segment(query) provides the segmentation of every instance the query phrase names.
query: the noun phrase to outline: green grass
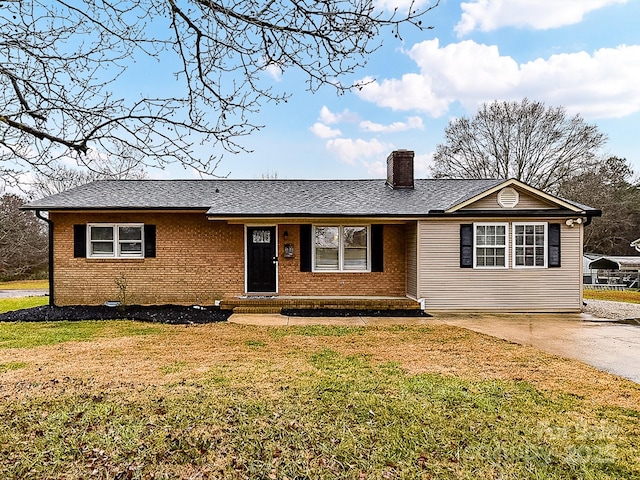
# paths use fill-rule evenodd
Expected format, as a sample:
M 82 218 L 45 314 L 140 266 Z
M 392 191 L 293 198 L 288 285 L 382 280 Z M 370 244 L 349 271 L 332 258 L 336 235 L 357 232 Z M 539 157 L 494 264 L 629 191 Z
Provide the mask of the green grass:
M 47 305 L 49 301 L 49 297 L 42 296 L 40 297 L 29 297 L 7 298 L 0 298 L 0 313 L 5 313 L 11 311 L 19 310 L 38 306 Z
M 563 391 L 542 390 L 526 379 L 544 353 L 469 333 L 456 343 L 449 340 L 458 330 L 453 327 L 354 329 L 281 328 L 287 334 L 273 335 L 273 330 L 221 324 L 187 329 L 152 325 L 158 337 L 143 337 L 127 351 L 110 352 L 97 345 L 95 355 L 108 365 L 131 362 L 132 379 L 123 382 L 107 377 L 98 382 L 90 374 L 42 384 L 29 379 L 29 363 L 6 368 L 25 375 L 25 381 L 9 385 L 14 396 L 0 396 L 0 478 L 122 478 L 373 479 L 640 479 L 640 411 L 636 408 L 623 408 Z M 380 357 L 400 334 L 421 348 L 435 339 L 433 352 L 462 351 L 479 352 L 491 348 L 512 349 L 520 364 L 529 364 L 509 379 L 446 375 L 422 368 L 412 374 L 399 362 Z M 100 336 L 102 326 L 111 326 L 110 336 L 131 334 L 131 322 L 61 322 L 58 332 L 76 332 L 76 339 Z M 53 324 L 33 334 L 32 345 L 47 344 Z M 2 337 L 25 335 L 22 324 L 7 324 L 2 330 Z M 136 362 L 159 365 L 148 379 L 135 367 Z M 450 365 L 461 372 L 471 361 L 458 354 Z M 183 376 L 181 381 L 161 382 L 168 373 Z M 542 360 L 565 365 L 568 360 L 547 356 Z M 627 385 L 611 376 L 611 390 Z M 575 362 L 575 375 L 582 376 L 581 364 Z M 602 373 L 596 384 L 610 378 Z
M 320 325 L 310 325 L 308 326 L 304 326 L 284 328 L 278 328 L 270 330 L 270 335 L 275 338 L 293 335 L 310 336 L 340 336 L 360 334 L 364 332 L 364 327 L 344 326 Z
M 633 303 L 640 303 L 640 292 L 636 290 L 602 290 L 588 289 L 584 288 L 583 295 L 585 299 L 603 300 Z
M 31 348 L 46 345 L 52 345 L 72 341 L 88 341 L 100 338 L 119 336 L 130 336 L 154 334 L 161 332 L 162 326 L 129 321 L 58 321 L 56 322 L 12 322 L 0 323 L 0 349 L 11 348 Z
M 0 363 L 0 373 L 5 373 L 9 371 L 16 370 L 24 368 L 28 365 L 26 362 L 8 362 L 6 363 Z
M 20 281 L 0 282 L 0 290 L 17 290 L 32 289 L 49 289 L 49 284 L 48 280 L 22 280 Z

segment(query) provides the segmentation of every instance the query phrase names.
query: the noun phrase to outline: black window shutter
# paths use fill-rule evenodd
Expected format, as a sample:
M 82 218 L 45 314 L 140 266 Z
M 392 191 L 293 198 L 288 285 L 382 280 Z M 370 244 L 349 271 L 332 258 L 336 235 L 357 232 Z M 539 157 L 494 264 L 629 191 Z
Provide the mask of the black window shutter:
M 460 268 L 473 268 L 473 224 L 460 224 Z
M 560 235 L 561 228 L 561 224 L 548 224 L 548 268 L 556 268 L 561 267 L 561 233 Z
M 384 272 L 384 255 L 383 246 L 384 240 L 383 229 L 383 225 L 377 224 L 371 226 L 371 272 Z
M 144 254 L 145 258 L 156 258 L 156 225 L 148 224 L 144 224 Z
M 86 258 L 86 242 L 87 224 L 76 224 L 73 226 L 74 236 L 74 258 Z
M 312 272 L 312 225 L 308 224 L 301 224 L 300 227 L 300 272 Z

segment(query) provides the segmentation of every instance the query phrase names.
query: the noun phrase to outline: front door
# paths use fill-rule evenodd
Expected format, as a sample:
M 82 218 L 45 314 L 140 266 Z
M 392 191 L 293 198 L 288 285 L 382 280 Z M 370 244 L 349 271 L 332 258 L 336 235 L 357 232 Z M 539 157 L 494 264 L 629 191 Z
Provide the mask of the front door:
M 276 227 L 247 227 L 247 292 L 264 292 L 275 293 L 277 288 L 276 283 L 277 255 L 276 244 Z

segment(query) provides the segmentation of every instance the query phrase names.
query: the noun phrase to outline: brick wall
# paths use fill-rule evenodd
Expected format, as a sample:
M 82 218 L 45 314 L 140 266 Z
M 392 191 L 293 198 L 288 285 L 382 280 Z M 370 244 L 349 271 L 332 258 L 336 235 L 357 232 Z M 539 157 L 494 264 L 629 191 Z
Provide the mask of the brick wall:
M 224 296 L 235 296 L 245 293 L 244 226 L 207 220 L 203 212 L 96 213 L 72 213 L 52 212 L 50 216 L 54 223 L 54 275 L 55 301 L 57 305 L 101 304 L 109 300 L 121 300 L 121 292 L 116 283 L 116 279 L 125 278 L 127 283 L 126 294 L 128 304 L 210 304 Z M 405 296 L 405 254 L 404 225 L 385 225 L 384 230 L 384 272 L 362 273 L 322 273 L 300 272 L 299 225 L 278 225 L 279 269 L 279 294 L 284 295 L 364 295 Z M 134 259 L 103 259 L 73 258 L 73 224 L 124 222 L 156 224 L 156 258 Z M 282 237 L 285 230 L 290 234 L 287 243 L 294 243 L 295 258 L 284 258 L 284 241 Z
M 127 281 L 127 304 L 162 304 L 166 303 L 189 304 L 210 304 L 224 294 L 235 295 L 244 293 L 244 267 L 243 226 L 207 220 L 204 212 L 156 213 L 83 214 L 75 213 L 51 213 L 54 224 L 54 271 L 55 301 L 57 305 L 84 304 L 101 304 L 108 300 L 120 300 L 120 292 L 115 280 L 124 275 Z M 73 257 L 73 225 L 88 222 L 139 222 L 156 225 L 156 258 L 134 259 L 94 259 Z

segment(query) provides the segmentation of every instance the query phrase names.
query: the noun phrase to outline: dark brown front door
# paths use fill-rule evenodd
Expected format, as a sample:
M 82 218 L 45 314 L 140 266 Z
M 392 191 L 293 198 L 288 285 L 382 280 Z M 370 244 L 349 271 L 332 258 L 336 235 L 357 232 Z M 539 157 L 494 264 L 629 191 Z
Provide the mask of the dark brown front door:
M 276 239 L 276 227 L 247 227 L 247 292 L 263 292 L 276 293 L 276 276 L 277 262 Z

